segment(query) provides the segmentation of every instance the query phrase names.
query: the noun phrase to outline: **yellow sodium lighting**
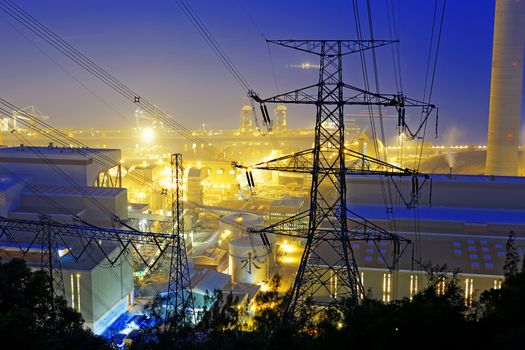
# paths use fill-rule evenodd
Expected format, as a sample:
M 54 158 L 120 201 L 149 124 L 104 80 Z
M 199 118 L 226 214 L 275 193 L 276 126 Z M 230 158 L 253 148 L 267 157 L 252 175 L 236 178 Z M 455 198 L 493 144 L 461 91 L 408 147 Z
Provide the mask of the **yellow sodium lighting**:
M 296 249 L 295 247 L 289 244 L 282 244 L 281 246 L 283 250 L 283 252 L 287 253 L 291 253 L 295 251 Z
M 143 140 L 149 143 L 149 142 L 153 141 L 154 137 L 155 137 L 155 133 L 154 133 L 153 129 L 149 128 L 146 128 L 142 130 L 142 135 Z
M 296 262 L 296 259 L 292 257 L 284 257 L 282 261 L 284 263 L 292 263 Z

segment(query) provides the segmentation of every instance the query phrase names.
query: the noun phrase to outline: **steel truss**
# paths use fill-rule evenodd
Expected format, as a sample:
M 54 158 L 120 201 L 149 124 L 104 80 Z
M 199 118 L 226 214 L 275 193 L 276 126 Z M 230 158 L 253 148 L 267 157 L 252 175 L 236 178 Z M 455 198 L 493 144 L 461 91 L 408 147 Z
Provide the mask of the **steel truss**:
M 262 235 L 273 234 L 305 238 L 305 247 L 286 308 L 285 321 L 297 318 L 306 311 L 305 307 L 312 301 L 318 306 L 317 311 L 336 303 L 338 299 L 348 298 L 356 302 L 365 294 L 350 241 L 358 240 L 375 241 L 386 240 L 394 242 L 394 254 L 390 268 L 395 268 L 399 257 L 410 241 L 383 229 L 347 209 L 346 200 L 346 175 L 411 176 L 413 180 L 423 175 L 408 169 L 403 169 L 351 150 L 345 147 L 344 115 L 343 110 L 345 105 L 373 105 L 396 108 L 400 117 L 404 116 L 405 107 L 420 107 L 427 111 L 432 110 L 435 106 L 397 95 L 376 94 L 344 83 L 342 76 L 342 59 L 345 55 L 386 45 L 395 41 L 339 40 L 267 40 L 270 43 L 318 55 L 320 59 L 319 80 L 316 84 L 264 99 L 251 90 L 248 95 L 265 109 L 265 103 L 306 104 L 316 106 L 316 119 L 314 148 L 261 163 L 247 169 L 248 177 L 252 179 L 251 169 L 270 170 L 307 173 L 312 175 L 310 209 L 266 228 L 251 231 Z M 413 192 L 419 191 L 419 185 L 413 185 Z M 235 162 L 234 167 L 244 167 Z M 411 197 L 417 199 L 417 193 Z M 323 298 L 318 295 L 328 296 Z
M 7 244 L 16 248 L 25 256 L 31 250 L 42 250 L 41 267 L 47 269 L 49 273 L 49 283 L 55 297 L 65 296 L 59 252 L 59 248 L 67 250 L 74 262 L 79 261 L 90 247 L 98 250 L 111 265 L 115 264 L 122 256 L 134 252 L 148 269 L 152 268 L 163 258 L 167 255 L 171 260 L 177 251 L 173 249 L 177 238 L 171 234 L 154 233 L 112 228 L 101 228 L 83 223 L 79 224 L 68 224 L 54 221 L 43 215 L 40 220 L 31 220 L 11 219 L 0 217 L 0 244 Z M 140 249 L 145 246 L 157 248 L 158 254 L 151 260 L 144 256 Z M 111 249 L 119 249 L 114 253 L 108 251 L 106 242 L 112 242 Z M 172 279 L 170 277 L 169 289 L 174 290 Z
M 170 263 L 170 270 L 166 303 L 166 320 L 172 327 L 176 323 L 185 323 L 192 320 L 194 314 L 189 271 L 184 234 L 183 205 L 183 197 L 182 190 L 183 178 L 182 155 L 174 154 L 171 159 L 173 192 L 172 201 L 173 234 L 167 234 L 137 231 L 128 226 L 129 230 L 110 228 L 100 228 L 89 224 L 79 219 L 80 224 L 68 224 L 55 221 L 44 215 L 38 220 L 29 220 L 11 219 L 0 217 L 0 243 L 14 245 L 24 256 L 31 250 L 37 249 L 41 250 L 41 268 L 47 270 L 49 275 L 49 286 L 53 292 L 53 297 L 60 297 L 65 296 L 59 248 L 66 249 L 74 261 L 79 261 L 89 247 L 94 247 L 99 250 L 108 262 L 113 266 L 123 255 L 133 252 L 137 255 L 148 270 L 152 269 L 162 258 L 168 258 Z M 145 246 L 153 246 L 157 251 L 152 260 L 144 255 L 140 248 Z M 103 242 L 111 242 L 116 243 L 111 248 L 118 248 L 116 255 L 107 251 Z M 55 298 L 50 302 L 55 305 Z
M 173 224 L 173 243 L 171 247 L 171 253 L 169 282 L 167 298 L 166 317 L 169 327 L 176 328 L 181 325 L 188 324 L 195 315 L 194 310 L 193 298 L 191 290 L 191 281 L 188 264 L 185 240 L 184 225 L 183 190 L 183 177 L 184 173 L 182 155 L 180 154 L 172 154 L 171 159 L 171 178 L 172 192 L 171 201 L 171 209 Z

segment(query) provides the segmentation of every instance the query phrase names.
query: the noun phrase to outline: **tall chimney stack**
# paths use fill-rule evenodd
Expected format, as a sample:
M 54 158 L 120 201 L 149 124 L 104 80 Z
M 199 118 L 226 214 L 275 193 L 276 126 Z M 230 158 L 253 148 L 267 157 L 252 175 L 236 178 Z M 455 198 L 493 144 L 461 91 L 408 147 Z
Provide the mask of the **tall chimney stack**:
M 516 176 L 518 172 L 518 149 L 520 122 L 525 36 L 525 0 L 496 0 L 492 65 L 491 89 L 490 102 L 487 153 L 485 175 Z

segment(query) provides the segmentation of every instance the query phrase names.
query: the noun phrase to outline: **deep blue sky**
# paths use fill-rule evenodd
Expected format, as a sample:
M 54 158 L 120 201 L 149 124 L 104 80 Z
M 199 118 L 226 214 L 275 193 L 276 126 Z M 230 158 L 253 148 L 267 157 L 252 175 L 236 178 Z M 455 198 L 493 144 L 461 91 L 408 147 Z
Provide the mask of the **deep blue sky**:
M 245 93 L 230 76 L 173 1 L 161 0 L 18 0 L 17 3 L 132 88 L 173 115 L 186 127 L 195 128 L 205 121 L 213 128 L 237 126 L 240 106 Z M 351 1 L 331 0 L 306 1 L 268 0 L 189 0 L 192 6 L 251 85 L 264 96 L 276 93 L 267 46 L 257 27 L 269 38 L 356 38 Z M 51 116 L 50 122 L 57 126 L 132 126 L 134 106 L 125 101 L 28 33 L 28 37 L 122 114 L 124 118 L 105 106 L 66 74 L 7 24 L 5 14 L 1 12 L 0 22 L 2 62 L 0 66 L 0 95 L 22 106 L 33 104 Z M 492 45 L 494 0 L 448 0 L 433 101 L 440 106 L 441 130 L 443 134 L 456 127 L 467 142 L 485 143 L 489 100 L 491 51 Z M 422 96 L 434 0 L 395 0 L 400 6 L 401 61 L 406 94 L 417 98 Z M 286 64 L 316 63 L 314 56 L 273 47 L 271 51 L 279 87 L 281 91 L 316 82 L 316 71 L 286 68 Z M 383 49 L 378 59 L 381 66 L 381 87 L 384 92 L 396 92 L 391 80 L 392 66 L 389 49 Z M 388 38 L 384 1 L 376 0 L 373 4 L 376 38 Z M 290 126 L 313 125 L 313 111 L 289 108 Z M 361 86 L 361 70 L 355 59 L 349 59 L 345 68 L 348 83 Z M 365 12 L 364 1 L 360 1 L 361 11 Z

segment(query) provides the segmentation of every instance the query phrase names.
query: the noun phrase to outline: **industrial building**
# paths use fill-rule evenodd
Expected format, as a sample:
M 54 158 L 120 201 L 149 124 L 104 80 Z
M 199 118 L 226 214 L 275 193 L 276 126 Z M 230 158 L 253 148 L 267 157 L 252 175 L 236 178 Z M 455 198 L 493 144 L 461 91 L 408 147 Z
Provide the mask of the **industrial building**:
M 120 150 L 93 149 L 89 150 L 49 146 L 45 147 L 30 147 L 22 145 L 18 147 L 0 148 L 0 216 L 13 219 L 40 220 L 43 215 L 50 220 L 66 223 L 75 223 L 80 219 L 101 227 L 113 227 L 114 223 L 112 217 L 108 217 L 107 212 L 113 213 L 124 220 L 128 218 L 127 190 L 119 187 L 101 187 L 101 185 L 119 184 L 119 172 L 113 171 L 118 168 L 121 159 Z M 59 242 L 62 246 L 60 255 L 66 298 L 70 306 L 81 313 L 87 327 L 99 334 L 133 304 L 133 292 L 134 288 L 132 264 L 128 255 L 118 255 L 120 251 L 115 243 L 110 242 L 88 243 L 69 236 L 66 242 Z M 30 232 L 11 231 L 13 241 L 0 243 L 0 255 L 5 259 L 16 257 L 23 257 L 31 268 L 40 268 L 42 249 L 39 242 L 35 244 Z M 93 161 L 89 155 L 94 152 L 101 153 L 109 159 L 114 159 L 114 167 L 108 168 Z M 22 255 L 20 248 L 26 246 L 30 250 Z M 60 174 L 67 173 L 67 180 Z M 114 260 L 114 264 L 110 264 L 108 259 Z
M 417 207 L 408 208 L 402 203 L 398 203 L 388 210 L 382 195 L 378 178 L 368 177 L 351 177 L 347 179 L 348 186 L 352 188 L 347 197 L 350 209 L 378 225 L 411 240 L 415 248 L 414 252 L 410 249 L 404 252 L 399 263 L 399 271 L 393 275 L 386 267 L 384 260 L 392 257 L 392 246 L 386 242 L 356 242 L 352 244 L 362 274 L 365 290 L 370 289 L 374 297 L 391 300 L 395 297 L 410 297 L 424 286 L 424 273 L 418 263 L 430 262 L 435 265 L 447 265 L 450 271 L 457 269 L 463 286 L 469 295 L 478 294 L 484 290 L 499 286 L 503 278 L 503 264 L 506 256 L 505 245 L 512 230 L 516 235 L 516 246 L 521 257 L 525 252 L 525 210 L 522 203 L 525 192 L 525 179 L 520 177 L 471 176 L 466 175 L 431 175 L 420 194 Z M 410 195 L 410 181 L 400 181 L 398 185 L 405 198 Z

